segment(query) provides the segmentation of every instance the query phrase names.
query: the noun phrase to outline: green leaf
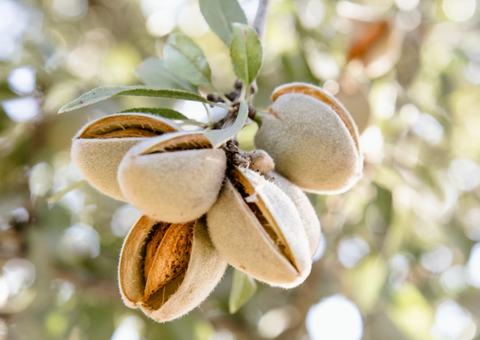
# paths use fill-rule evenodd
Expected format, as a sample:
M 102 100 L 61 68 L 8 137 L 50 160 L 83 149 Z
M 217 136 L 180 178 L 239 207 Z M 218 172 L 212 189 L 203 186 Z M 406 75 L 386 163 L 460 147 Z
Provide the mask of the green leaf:
M 233 64 L 235 75 L 245 84 L 251 84 L 258 74 L 262 64 L 263 54 L 262 46 L 259 38 L 254 28 L 247 25 L 237 24 L 233 24 L 233 36 L 230 48 L 230 52 Z
M 200 0 L 199 3 L 202 14 L 212 30 L 227 46 L 230 46 L 233 32 L 232 23 L 238 23 L 247 24 L 247 19 L 242 9 L 237 0 Z
M 234 270 L 233 283 L 229 299 L 229 311 L 232 315 L 237 312 L 254 294 L 257 288 L 256 282 L 250 277 L 244 273 L 238 270 Z
M 201 96 L 193 93 L 183 91 L 167 89 L 156 88 L 140 85 L 134 86 L 125 86 L 103 87 L 97 88 L 86 93 L 62 107 L 59 111 L 59 113 L 67 112 L 93 104 L 109 98 L 120 96 L 135 96 L 158 97 L 198 101 L 207 103 L 208 101 Z
M 183 120 L 188 118 L 181 113 L 172 109 L 166 108 L 131 108 L 133 109 L 129 109 L 121 111 L 121 113 L 146 113 L 160 116 L 169 119 L 178 119 Z
M 356 304 L 360 307 L 362 311 L 371 312 L 375 307 L 383 289 L 387 275 L 387 267 L 384 259 L 382 256 L 370 255 L 358 266 L 342 273 L 342 280 L 350 289 L 352 295 L 355 299 Z
M 207 86 L 211 85 L 211 70 L 207 62 L 203 52 L 193 40 L 181 33 L 172 33 L 169 37 L 166 45 L 163 50 L 164 56 L 164 64 L 169 70 L 182 79 L 194 85 L 201 86 Z
M 234 137 L 237 133 L 241 131 L 245 124 L 246 120 L 248 116 L 248 108 L 246 104 L 242 102 L 240 105 L 239 111 L 235 121 L 231 126 L 225 129 L 217 130 L 211 130 L 205 133 L 205 135 L 210 141 L 214 148 L 218 148 L 226 142 Z
M 163 88 L 168 89 L 174 89 L 183 90 L 196 93 L 198 92 L 197 88 L 186 82 L 178 77 L 166 68 L 164 64 L 164 60 L 156 58 L 149 58 L 143 61 L 141 65 L 136 68 L 135 72 L 138 78 L 144 83 L 149 86 L 154 86 Z

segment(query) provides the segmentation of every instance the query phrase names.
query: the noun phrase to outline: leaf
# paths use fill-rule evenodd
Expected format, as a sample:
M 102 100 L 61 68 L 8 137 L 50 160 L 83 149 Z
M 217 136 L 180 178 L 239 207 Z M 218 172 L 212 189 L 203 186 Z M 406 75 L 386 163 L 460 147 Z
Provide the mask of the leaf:
M 218 148 L 226 142 L 234 137 L 237 133 L 241 131 L 245 124 L 246 120 L 248 116 L 248 109 L 246 104 L 242 102 L 240 105 L 239 111 L 235 121 L 230 127 L 220 130 L 211 130 L 205 133 L 205 135 L 210 141 L 214 148 Z
M 391 225 L 392 215 L 392 208 L 393 210 L 392 201 L 393 201 L 392 196 L 392 192 L 389 190 L 374 182 L 373 184 L 376 188 L 377 195 L 374 201 L 375 205 L 379 208 L 379 211 L 387 226 Z
M 254 294 L 257 288 L 255 280 L 239 270 L 234 270 L 233 283 L 229 299 L 229 311 L 232 315 L 237 312 Z
M 420 290 L 411 283 L 405 282 L 398 288 L 391 291 L 389 299 L 384 309 L 386 313 L 395 326 L 403 333 L 405 339 L 420 340 L 432 339 L 431 335 L 432 327 L 435 322 L 435 312 L 430 301 L 424 296 Z
M 367 313 L 371 312 L 377 304 L 378 299 L 379 299 L 387 277 L 387 267 L 383 256 L 371 255 L 365 259 L 364 262 L 349 270 L 342 273 L 342 281 L 351 289 L 349 290 L 354 298 L 356 303 L 361 309 Z
M 230 52 L 233 64 L 234 71 L 237 77 L 245 84 L 251 84 L 258 74 L 262 64 L 263 52 L 262 45 L 255 29 L 251 26 L 239 24 L 233 24 L 233 36 L 230 48 Z
M 140 85 L 134 86 L 121 86 L 103 87 L 97 88 L 86 93 L 62 107 L 59 111 L 59 113 L 67 112 L 93 104 L 109 98 L 120 96 L 135 96 L 158 97 L 198 101 L 207 103 L 208 101 L 201 96 L 193 93 L 183 91 L 167 89 L 156 88 Z
M 164 64 L 167 69 L 182 79 L 194 85 L 201 86 L 207 86 L 211 85 L 211 70 L 207 62 L 203 52 L 193 40 L 181 33 L 172 33 L 169 37 L 166 45 L 163 50 L 164 56 Z
M 179 122 L 178 123 L 178 124 L 183 125 L 190 125 L 199 126 L 204 128 L 208 126 L 208 125 L 209 124 L 205 123 L 192 119 L 184 119 Z
M 247 19 L 242 9 L 237 0 L 200 0 L 199 3 L 201 12 L 209 26 L 224 43 L 229 47 L 232 37 L 233 32 L 232 23 L 238 23 L 247 24 Z
M 149 58 L 143 61 L 141 65 L 136 68 L 135 72 L 138 78 L 144 83 L 149 86 L 154 86 L 163 88 L 168 89 L 174 89 L 183 90 L 196 93 L 198 92 L 197 88 L 186 82 L 178 77 L 166 68 L 164 64 L 164 60 L 156 58 Z
M 128 109 L 120 112 L 123 113 L 146 113 L 160 116 L 165 118 L 172 119 L 178 119 L 183 120 L 188 118 L 181 113 L 172 109 L 166 108 L 131 108 L 133 109 Z
M 55 193 L 52 197 L 48 198 L 47 202 L 50 204 L 55 203 L 61 199 L 64 196 L 70 192 L 76 189 L 78 189 L 86 185 L 88 185 L 88 182 L 84 179 L 79 181 L 78 181 Z

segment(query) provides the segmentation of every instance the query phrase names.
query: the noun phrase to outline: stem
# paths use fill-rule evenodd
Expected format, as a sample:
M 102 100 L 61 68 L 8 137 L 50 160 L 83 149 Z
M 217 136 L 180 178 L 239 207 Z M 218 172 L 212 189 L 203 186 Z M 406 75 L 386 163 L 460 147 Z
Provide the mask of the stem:
M 232 105 L 232 102 L 220 91 L 212 84 L 211 85 L 212 88 L 217 94 L 226 104 L 231 105 Z
M 206 111 L 208 119 L 208 123 L 209 121 L 208 125 L 211 126 L 213 125 L 213 122 L 211 118 L 209 110 L 206 104 L 204 103 L 202 103 Z
M 259 125 L 259 127 L 261 126 L 263 118 L 265 115 L 266 114 L 258 111 L 257 111 L 255 115 L 253 120 Z
M 270 0 L 259 0 L 259 3 L 255 19 L 254 20 L 253 26 L 256 30 L 259 36 L 261 41 L 263 41 L 264 34 L 266 22 L 268 14 L 269 4 L 270 6 Z
M 249 85 L 247 86 L 246 95 L 246 103 L 249 103 L 250 99 L 251 90 L 250 92 L 251 86 Z
M 244 102 L 246 98 L 246 94 L 248 85 L 245 85 L 243 82 L 242 87 L 239 101 L 242 102 Z
M 271 0 L 259 0 L 259 2 L 256 15 L 254 21 L 253 26 L 256 30 L 262 45 L 264 45 L 264 38 L 265 28 L 267 20 L 270 3 Z M 256 86 L 257 82 L 256 78 L 252 84 L 252 86 Z M 250 102 L 250 87 L 249 85 L 249 90 L 248 99 Z M 252 96 L 252 99 L 255 94 L 255 92 Z
M 224 100 L 224 102 L 230 105 L 233 103 L 223 94 L 224 93 L 218 92 L 219 97 L 223 100 Z
M 208 101 L 206 102 L 210 105 L 221 107 L 230 111 L 233 111 L 234 109 L 233 107 L 223 104 L 210 101 Z

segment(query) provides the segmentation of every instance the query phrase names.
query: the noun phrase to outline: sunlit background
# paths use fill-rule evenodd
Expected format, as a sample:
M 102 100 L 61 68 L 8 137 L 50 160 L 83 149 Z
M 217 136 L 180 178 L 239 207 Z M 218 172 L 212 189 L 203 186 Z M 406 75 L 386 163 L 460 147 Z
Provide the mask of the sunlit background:
M 179 110 L 191 118 L 206 121 L 204 107 L 195 103 L 141 98 L 111 100 L 76 112 L 56 115 L 58 108 L 91 88 L 104 85 L 140 83 L 133 70 L 146 58 L 160 56 L 168 34 L 179 29 L 201 45 L 211 66 L 215 85 L 226 92 L 232 91 L 235 80 L 227 49 L 205 24 L 196 0 L 0 0 L 0 340 L 33 339 L 100 339 L 123 340 L 157 339 L 206 340 L 263 339 L 304 340 L 408 340 L 480 340 L 480 0 L 288 0 L 272 2 L 266 36 L 266 53 L 255 100 L 258 109 L 267 109 L 272 88 L 285 82 L 302 81 L 322 85 L 349 108 L 360 129 L 366 163 L 363 179 L 348 193 L 335 196 L 310 196 L 321 221 L 323 236 L 310 277 L 297 289 L 284 290 L 260 284 L 255 296 L 233 316 L 228 313 L 228 297 L 233 274 L 231 269 L 206 303 L 182 319 L 161 325 L 122 305 L 116 282 L 117 261 L 123 238 L 140 214 L 136 208 L 107 198 L 88 186 L 72 191 L 55 204 L 47 204 L 47 197 L 83 178 L 70 160 L 69 149 L 72 136 L 86 121 L 130 107 L 162 104 Z M 252 137 L 258 126 L 251 124 L 238 137 L 243 149 L 253 148 Z M 258 0 L 240 1 L 250 21 L 254 19 Z

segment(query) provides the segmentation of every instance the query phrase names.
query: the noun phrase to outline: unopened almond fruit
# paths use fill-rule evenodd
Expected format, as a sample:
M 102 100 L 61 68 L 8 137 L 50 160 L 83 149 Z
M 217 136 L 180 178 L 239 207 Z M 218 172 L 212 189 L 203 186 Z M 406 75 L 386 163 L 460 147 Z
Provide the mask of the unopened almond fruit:
M 117 172 L 119 164 L 126 153 L 131 147 L 149 138 L 182 130 L 179 126 L 173 122 L 160 117 L 140 113 L 136 114 L 129 113 L 111 115 L 89 122 L 73 137 L 71 153 L 73 160 L 81 172 L 91 185 L 104 194 L 121 201 L 126 201 L 117 182 Z
M 274 160 L 272 158 L 267 152 L 263 150 L 258 149 L 251 151 L 243 152 L 243 156 L 249 160 L 249 164 L 248 168 L 257 172 L 261 174 L 265 174 L 269 172 L 274 170 L 275 166 Z
M 334 194 L 344 192 L 353 186 L 362 175 L 363 163 L 359 138 L 356 125 L 346 109 L 331 95 L 322 89 L 312 85 L 300 83 L 290 83 L 277 88 L 272 95 L 273 103 L 264 117 L 260 128 L 255 137 L 255 147 L 265 150 L 275 161 L 275 171 L 283 176 L 305 191 L 323 194 Z
M 123 195 L 146 215 L 160 221 L 176 223 L 188 222 L 197 219 L 206 213 L 215 202 L 223 182 L 227 163 L 225 152 L 221 149 L 214 149 L 208 139 L 200 132 L 179 132 L 149 139 L 131 148 L 125 156 L 119 167 L 118 178 Z
M 294 287 L 302 283 L 309 274 L 311 269 L 311 259 L 309 245 L 304 227 L 294 204 L 279 188 L 254 171 L 243 168 L 232 168 L 227 180 L 217 201 L 207 214 L 207 223 L 211 239 L 216 248 L 224 259 L 231 265 L 256 279 L 267 283 L 273 286 L 288 288 Z
M 210 241 L 205 223 L 201 220 L 186 223 L 176 224 L 156 221 L 146 216 L 142 216 L 133 227 L 124 242 L 121 254 L 118 274 L 121 295 L 124 302 L 129 308 L 139 308 L 148 316 L 158 322 L 165 322 L 181 317 L 196 307 L 211 293 L 222 277 L 226 268 L 226 262 L 222 260 Z

